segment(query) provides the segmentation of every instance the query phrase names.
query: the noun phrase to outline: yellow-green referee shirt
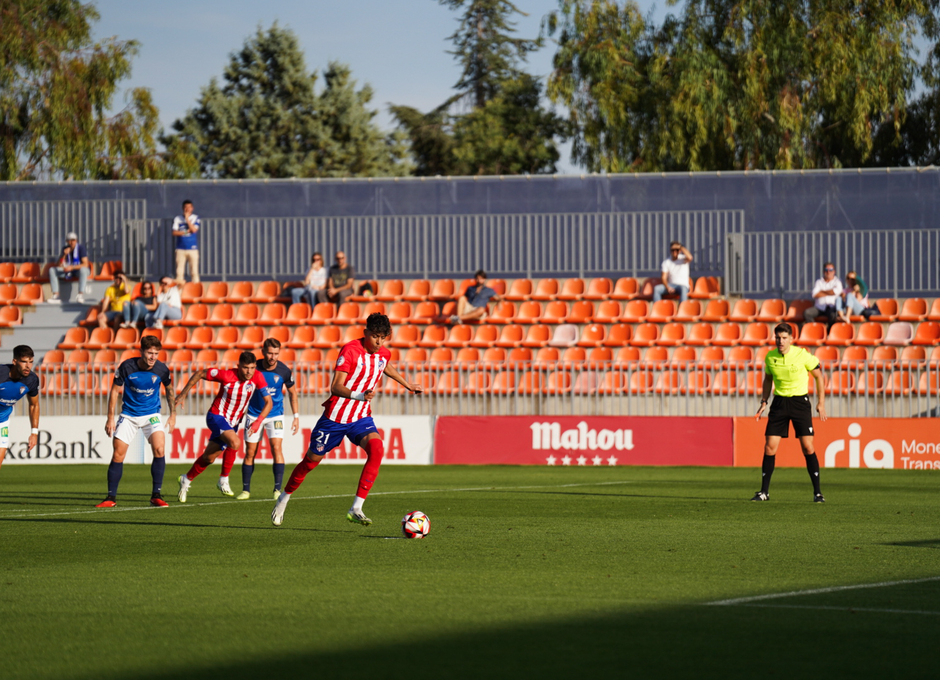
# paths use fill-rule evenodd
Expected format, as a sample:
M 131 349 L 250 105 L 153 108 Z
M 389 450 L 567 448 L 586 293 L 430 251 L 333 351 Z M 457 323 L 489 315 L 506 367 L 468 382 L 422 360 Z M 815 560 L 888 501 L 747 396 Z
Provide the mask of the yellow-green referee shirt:
M 809 372 L 813 370 L 819 366 L 819 361 L 814 355 L 801 347 L 791 346 L 786 355 L 781 354 L 776 348 L 770 351 L 765 357 L 764 372 L 772 376 L 774 383 L 774 391 L 778 396 L 787 397 L 808 395 L 808 388 Z

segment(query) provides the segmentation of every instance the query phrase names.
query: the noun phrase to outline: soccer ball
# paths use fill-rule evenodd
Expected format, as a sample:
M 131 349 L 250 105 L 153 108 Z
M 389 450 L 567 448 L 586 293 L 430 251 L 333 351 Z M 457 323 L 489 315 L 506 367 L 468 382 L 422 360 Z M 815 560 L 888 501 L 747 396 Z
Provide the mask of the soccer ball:
M 416 510 L 405 515 L 402 520 L 402 532 L 406 538 L 414 538 L 419 539 L 424 537 L 429 533 L 430 527 L 430 523 L 429 518 L 422 512 Z

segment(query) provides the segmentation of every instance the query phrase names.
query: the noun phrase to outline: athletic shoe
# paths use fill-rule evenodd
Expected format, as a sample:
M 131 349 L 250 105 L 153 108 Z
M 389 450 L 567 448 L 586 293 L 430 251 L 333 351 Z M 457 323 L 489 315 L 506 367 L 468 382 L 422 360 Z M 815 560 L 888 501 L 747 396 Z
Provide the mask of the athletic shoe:
M 227 479 L 223 480 L 221 477 L 217 482 L 217 488 L 223 495 L 228 496 L 233 496 L 235 495 L 231 488 Z
M 161 498 L 163 497 L 159 495 L 151 496 L 150 504 L 155 507 L 168 507 L 168 503 Z
M 248 500 L 250 497 L 250 492 L 246 491 L 243 490 L 243 491 L 239 493 L 236 497 L 237 500 Z
M 152 328 L 157 329 L 161 329 L 165 326 L 164 325 L 162 320 L 155 320 L 153 324 Z
M 191 480 L 188 479 L 185 474 L 179 477 L 179 486 L 178 499 L 180 503 L 185 503 L 187 499 L 187 495 L 191 485 Z
M 273 492 L 273 500 L 277 501 L 282 493 L 282 491 L 280 490 L 275 489 Z
M 276 502 L 271 516 L 273 525 L 279 527 L 282 523 L 287 503 L 290 498 L 290 494 L 282 494 L 282 497 Z
M 84 296 L 81 292 L 76 295 L 76 303 L 80 304 L 84 304 L 85 300 L 84 301 Z
M 95 506 L 97 508 L 111 508 L 117 506 L 116 501 L 114 496 L 108 496 L 105 500 Z
M 826 502 L 824 497 L 821 493 L 818 493 L 814 495 L 814 502 L 818 503 L 822 503 Z
M 62 304 L 61 298 L 57 297 L 52 297 L 46 301 L 48 305 L 49 304 Z
M 372 525 L 372 520 L 364 515 L 361 511 L 357 510 L 350 510 L 346 517 L 348 521 L 366 526 Z
M 758 491 L 755 495 L 750 501 L 769 501 L 769 494 L 761 491 Z

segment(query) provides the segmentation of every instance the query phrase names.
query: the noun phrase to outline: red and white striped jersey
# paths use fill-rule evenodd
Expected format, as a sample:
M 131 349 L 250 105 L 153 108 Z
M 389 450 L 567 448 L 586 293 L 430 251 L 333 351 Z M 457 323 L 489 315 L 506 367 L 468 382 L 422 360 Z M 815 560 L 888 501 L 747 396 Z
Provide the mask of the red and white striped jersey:
M 366 392 L 376 388 L 391 357 L 390 351 L 383 347 L 373 354 L 366 352 L 363 338 L 346 344 L 342 347 L 335 365 L 335 370 L 347 373 L 345 384 L 351 391 Z M 372 415 L 371 403 L 332 395 L 324 404 L 324 414 L 328 419 L 341 424 L 350 423 Z
M 252 396 L 256 390 L 264 389 L 267 385 L 262 373 L 256 370 L 249 381 L 240 381 L 237 371 L 214 367 L 207 369 L 205 380 L 221 383 L 219 390 L 208 412 L 220 415 L 233 425 L 238 424 L 242 419 L 247 409 Z

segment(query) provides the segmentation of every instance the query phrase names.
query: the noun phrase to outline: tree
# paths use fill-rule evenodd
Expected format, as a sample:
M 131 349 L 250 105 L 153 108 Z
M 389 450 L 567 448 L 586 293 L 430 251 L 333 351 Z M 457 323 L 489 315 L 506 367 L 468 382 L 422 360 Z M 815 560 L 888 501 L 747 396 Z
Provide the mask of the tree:
M 548 90 L 551 99 L 568 107 L 576 133 L 573 158 L 591 170 L 626 171 L 816 168 L 864 165 L 889 136 L 897 139 L 919 71 L 912 40 L 916 27 L 932 20 L 931 0 L 897 0 L 892 2 L 780 0 L 687 0 L 679 17 L 670 15 L 658 28 L 642 17 L 634 1 L 621 7 L 612 0 L 600 0 L 587 4 L 574 0 L 564 0 L 547 23 L 548 32 L 559 39 Z
M 373 93 L 369 87 L 356 90 L 348 68 L 331 62 L 325 74 L 326 86 L 322 94 L 315 92 L 316 74 L 308 72 L 296 37 L 293 33 L 274 24 L 267 32 L 259 28 L 254 36 L 246 41 L 240 51 L 232 54 L 223 74 L 223 86 L 214 79 L 202 90 L 198 105 L 172 126 L 177 134 L 162 138 L 166 144 L 188 143 L 193 148 L 204 176 L 226 178 L 375 176 L 405 175 L 410 167 L 402 160 L 407 152 L 401 135 L 383 135 L 372 122 L 376 113 L 367 109 Z
M 185 160 L 181 165 L 156 151 L 154 138 L 157 128 L 158 113 L 147 90 L 138 88 L 130 93 L 128 107 L 111 118 L 106 115 L 120 81 L 130 75 L 130 61 L 137 51 L 137 42 L 112 40 L 95 43 L 91 42 L 91 26 L 99 17 L 93 6 L 73 0 L 5 0 L 0 7 L 0 181 L 49 178 L 79 179 L 112 178 L 155 178 L 186 175 Z
M 540 40 L 515 38 L 511 15 L 523 13 L 509 0 L 437 0 L 454 10 L 465 8 L 457 30 L 450 38 L 456 48 L 451 52 L 462 66 L 461 77 L 455 86 L 456 94 L 428 114 L 409 107 L 393 106 L 391 111 L 408 135 L 418 175 L 473 175 L 554 172 L 559 155 L 555 142 L 556 137 L 564 137 L 567 128 L 562 120 L 541 105 L 542 84 L 520 69 L 520 65 L 529 53 L 540 46 Z M 454 113 L 461 103 L 470 105 L 467 113 Z

